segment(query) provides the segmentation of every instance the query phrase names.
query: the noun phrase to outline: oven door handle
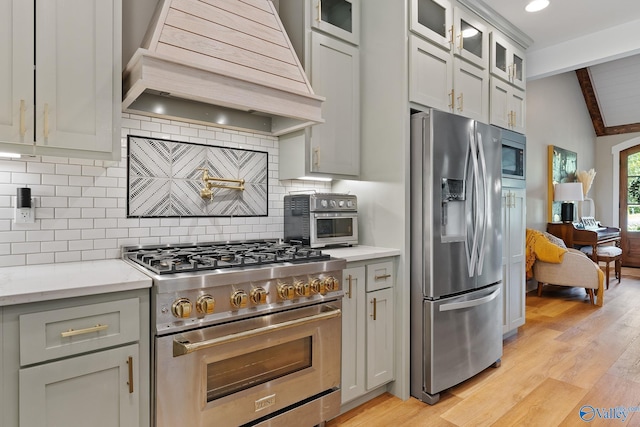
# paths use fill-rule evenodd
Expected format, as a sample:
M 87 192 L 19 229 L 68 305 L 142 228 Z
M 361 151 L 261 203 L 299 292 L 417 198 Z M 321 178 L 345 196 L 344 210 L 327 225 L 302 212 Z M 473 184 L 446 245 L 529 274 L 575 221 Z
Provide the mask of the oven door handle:
M 210 348 L 212 347 L 258 336 L 311 323 L 341 316 L 341 309 L 337 308 L 332 310 L 309 316 L 254 329 L 199 342 L 181 341 L 179 337 L 173 340 L 173 355 L 174 357 L 183 355 Z

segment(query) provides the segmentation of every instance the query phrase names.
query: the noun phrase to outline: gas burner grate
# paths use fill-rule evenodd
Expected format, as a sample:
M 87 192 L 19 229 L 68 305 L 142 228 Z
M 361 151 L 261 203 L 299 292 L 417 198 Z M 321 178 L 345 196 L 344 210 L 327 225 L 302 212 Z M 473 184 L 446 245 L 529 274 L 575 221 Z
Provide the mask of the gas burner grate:
M 123 256 L 149 270 L 157 274 L 164 274 L 222 269 L 240 268 L 252 266 L 271 265 L 281 263 L 300 263 L 327 260 L 331 256 L 323 254 L 320 250 L 274 241 L 250 241 L 244 242 L 202 243 L 191 245 L 136 247 L 123 248 Z

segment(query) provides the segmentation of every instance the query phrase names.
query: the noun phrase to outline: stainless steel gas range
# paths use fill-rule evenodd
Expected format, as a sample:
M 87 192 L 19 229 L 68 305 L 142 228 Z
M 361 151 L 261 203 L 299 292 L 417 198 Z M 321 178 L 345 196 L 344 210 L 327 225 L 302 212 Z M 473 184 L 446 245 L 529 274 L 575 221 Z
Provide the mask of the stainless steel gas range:
M 345 260 L 332 258 L 318 250 L 271 241 L 249 241 L 166 246 L 123 247 L 123 258 L 153 278 L 152 299 L 153 354 L 152 358 L 154 403 L 152 417 L 157 427 L 183 425 L 212 426 L 315 426 L 338 415 L 340 407 L 342 270 L 347 266 Z

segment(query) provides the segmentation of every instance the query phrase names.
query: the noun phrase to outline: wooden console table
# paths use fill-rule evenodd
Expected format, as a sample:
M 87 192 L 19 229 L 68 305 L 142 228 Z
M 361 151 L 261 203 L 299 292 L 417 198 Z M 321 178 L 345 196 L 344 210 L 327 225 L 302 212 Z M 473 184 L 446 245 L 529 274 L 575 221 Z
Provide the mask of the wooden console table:
M 597 258 L 597 246 L 612 243 L 619 247 L 620 245 L 620 228 L 614 227 L 602 227 L 596 230 L 577 229 L 572 223 L 547 223 L 547 232 L 555 236 L 560 238 L 564 241 L 566 246 L 572 248 L 576 246 L 592 246 L 592 258 L 595 262 Z

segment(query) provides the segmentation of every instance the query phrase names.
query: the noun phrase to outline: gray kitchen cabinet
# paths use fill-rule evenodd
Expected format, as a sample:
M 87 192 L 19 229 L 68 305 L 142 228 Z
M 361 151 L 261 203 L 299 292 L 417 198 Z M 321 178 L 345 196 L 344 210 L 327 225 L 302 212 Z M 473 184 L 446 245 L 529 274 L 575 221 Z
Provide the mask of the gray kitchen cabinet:
M 3 308 L 2 325 L 2 390 L 4 407 L 0 417 L 3 427 L 39 427 L 45 425 L 84 426 L 89 424 L 96 427 L 129 426 L 146 426 L 150 425 L 149 333 L 149 290 L 138 290 L 8 306 Z
M 312 27 L 326 33 L 355 45 L 359 45 L 360 25 L 360 8 L 361 0 L 313 0 L 311 23 Z
M 462 7 L 452 7 L 450 3 L 439 0 L 411 0 L 411 33 L 409 37 L 409 83 L 410 87 L 409 100 L 427 107 L 431 107 L 468 117 L 485 122 L 489 121 L 489 61 L 488 28 L 485 22 Z
M 365 343 L 365 322 L 366 318 L 365 307 L 365 291 L 366 277 L 365 266 L 346 268 L 343 272 L 343 290 L 345 290 L 342 306 L 342 368 L 341 395 L 342 403 L 348 402 L 364 394 L 366 390 L 365 379 L 365 356 L 366 352 Z
M 497 31 L 493 31 L 491 35 L 490 92 L 491 105 L 490 110 L 490 123 L 500 127 L 522 133 L 526 133 L 526 112 L 525 73 L 526 61 L 524 51 Z
M 490 73 L 510 83 L 514 86 L 524 90 L 526 85 L 526 59 L 524 49 L 520 48 L 516 43 L 511 41 L 501 33 L 494 30 L 491 34 L 491 52 Z
M 526 97 L 524 91 L 502 80 L 493 76 L 490 78 L 491 84 L 491 102 L 490 123 L 497 126 L 524 134 L 526 130 Z
M 352 44 L 318 31 L 309 23 L 312 12 L 309 2 L 289 1 L 280 1 L 280 16 L 309 79 L 315 93 L 326 98 L 322 106 L 322 115 L 325 122 L 300 131 L 281 136 L 279 140 L 279 152 L 280 158 L 279 179 L 295 179 L 305 177 L 334 178 L 356 178 L 360 173 L 360 56 L 358 47 Z M 352 9 L 352 13 L 359 11 L 359 6 Z
M 503 247 L 503 288 L 504 294 L 503 301 L 504 307 L 503 334 L 507 336 L 525 323 L 525 305 L 526 295 L 525 270 L 526 266 L 525 245 L 526 213 L 526 190 L 522 188 L 511 188 L 503 187 L 502 194 Z
M 120 158 L 121 76 L 121 0 L 67 1 L 63 2 L 11 0 L 0 4 L 0 27 L 5 28 L 8 36 L 0 38 L 0 57 L 9 59 L 0 62 L 0 151 L 29 154 L 116 160 Z
M 395 280 L 393 259 L 377 259 L 367 261 L 349 262 L 343 274 L 343 287 L 345 294 L 343 301 L 342 332 L 342 404 L 348 403 L 394 380 L 394 338 L 393 334 L 395 310 L 393 297 Z

